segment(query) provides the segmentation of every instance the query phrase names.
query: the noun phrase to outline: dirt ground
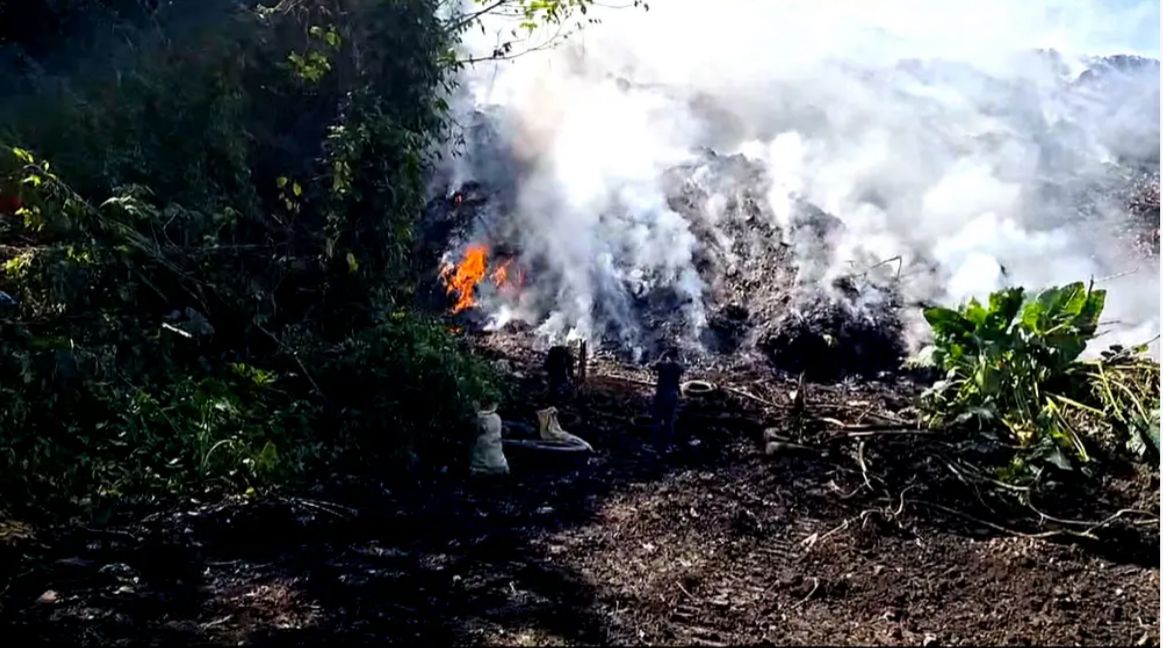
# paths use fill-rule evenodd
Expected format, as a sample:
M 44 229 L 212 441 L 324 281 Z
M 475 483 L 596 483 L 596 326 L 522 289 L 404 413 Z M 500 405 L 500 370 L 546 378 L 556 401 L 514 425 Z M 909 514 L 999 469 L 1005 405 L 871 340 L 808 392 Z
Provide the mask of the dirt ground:
M 648 450 L 640 416 L 648 410 L 649 386 L 594 370 L 583 392 L 563 410 L 568 429 L 588 439 L 598 451 L 582 465 L 553 465 L 514 458 L 511 478 L 472 482 L 451 474 L 428 479 L 419 490 L 336 478 L 316 492 L 251 501 L 185 502 L 164 510 L 125 509 L 102 525 L 39 530 L 0 554 L 0 623 L 6 645 L 103 646 L 140 645 L 273 645 L 614 644 L 1159 645 L 1158 472 L 1127 473 L 1109 483 L 1110 505 L 1154 511 L 1155 526 L 1129 524 L 1097 541 L 1047 536 L 1037 524 L 1019 529 L 982 520 L 925 477 L 936 456 L 918 435 L 878 435 L 765 455 L 761 437 L 765 425 L 789 426 L 779 412 L 791 382 L 768 382 L 687 402 L 680 424 L 687 440 L 678 454 L 660 459 Z M 833 403 L 812 415 L 857 420 L 873 409 L 907 416 L 907 384 L 816 387 L 807 398 Z M 527 377 L 529 402 L 502 415 L 531 421 L 538 387 L 533 370 L 512 357 L 509 367 Z

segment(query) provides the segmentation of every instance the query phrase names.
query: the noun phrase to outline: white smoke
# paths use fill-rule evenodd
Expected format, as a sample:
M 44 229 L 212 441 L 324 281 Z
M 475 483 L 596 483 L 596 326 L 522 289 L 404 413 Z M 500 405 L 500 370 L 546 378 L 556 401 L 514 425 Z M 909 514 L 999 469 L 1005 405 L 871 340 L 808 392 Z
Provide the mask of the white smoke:
M 1158 57 L 1158 3 L 1090 0 L 988 0 L 954 3 L 919 0 L 655 0 L 649 12 L 626 8 L 600 11 L 602 21 L 552 51 L 532 53 L 510 62 L 478 64 L 465 80 L 471 109 L 490 109 L 511 162 L 519 168 L 509 219 L 523 248 L 551 277 L 548 311 L 542 294 L 493 315 L 531 320 L 546 335 L 594 336 L 613 324 L 632 343 L 634 298 L 660 286 L 672 289 L 691 333 L 703 325 L 706 286 L 694 267 L 698 243 L 687 221 L 668 207 L 662 177 L 666 169 L 694 160 L 703 147 L 762 162 L 771 182 L 766 213 L 786 232 L 796 198 L 813 203 L 844 222 L 844 234 L 827 257 L 797 259 L 821 284 L 854 266 L 899 257 L 906 300 L 958 303 L 1011 284 L 1032 287 L 1126 274 L 1106 281 L 1111 328 L 1103 343 L 1142 342 L 1159 332 L 1158 260 L 1135 260 L 1110 227 L 1126 219 L 1115 205 L 1101 205 L 1086 219 L 1078 218 L 1070 191 L 1114 176 L 1109 162 L 1127 154 L 1150 154 L 1158 163 L 1159 76 L 1129 77 L 1112 87 L 1089 90 L 1070 85 L 1088 65 L 1086 57 L 1119 53 Z M 501 161 L 469 153 L 458 172 L 464 179 L 496 174 Z M 512 23 L 489 21 L 464 46 L 487 52 Z M 712 196 L 702 211 L 712 225 L 723 209 L 724 197 Z M 1046 193 L 1047 184 L 1063 187 L 1062 198 Z

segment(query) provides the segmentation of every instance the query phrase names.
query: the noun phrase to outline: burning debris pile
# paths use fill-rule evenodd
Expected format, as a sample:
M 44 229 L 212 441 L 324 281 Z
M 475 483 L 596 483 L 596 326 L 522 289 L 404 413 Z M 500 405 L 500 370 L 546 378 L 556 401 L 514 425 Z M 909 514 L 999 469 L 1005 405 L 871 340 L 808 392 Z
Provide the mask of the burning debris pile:
M 695 262 L 707 287 L 708 325 L 700 339 L 704 349 L 716 352 L 761 351 L 778 368 L 819 378 L 837 378 L 847 373 L 869 375 L 898 368 L 905 354 L 904 331 L 899 309 L 901 302 L 893 280 L 861 270 L 833 276 L 829 271 L 844 225 L 840 220 L 804 200 L 792 200 L 786 217 L 775 214 L 768 198 L 773 184 L 761 165 L 741 155 L 721 156 L 709 151 L 699 161 L 670 171 L 668 193 L 670 207 L 687 219 L 700 242 Z
M 825 276 L 824 270 L 830 263 L 834 236 L 844 227 L 840 220 L 801 200 L 793 204 L 785 232 L 766 197 L 772 185 L 762 165 L 741 155 L 723 156 L 707 149 L 696 161 L 673 167 L 662 181 L 669 209 L 682 218 L 697 242 L 693 262 L 705 290 L 699 309 L 707 318 L 695 337 L 680 312 L 690 303 L 667 287 L 642 288 L 628 272 L 625 289 L 630 298 L 626 302 L 640 334 L 634 339 L 639 356 L 652 357 L 667 348 L 681 348 L 691 356 L 761 352 L 778 368 L 830 379 L 849 373 L 868 375 L 897 368 L 905 353 L 899 298 L 891 280 L 877 280 L 867 269 L 841 276 Z M 493 328 L 522 321 L 516 308 L 536 302 L 536 295 L 522 294 L 530 280 L 515 243 L 494 233 L 505 230 L 504 224 L 491 221 L 506 212 L 475 183 L 431 203 L 429 213 L 429 231 L 443 223 L 440 234 L 448 237 L 438 278 L 450 314 L 466 316 Z M 601 341 L 632 356 L 634 350 L 620 345 L 625 340 L 614 334 Z M 807 263 L 816 255 L 819 265 Z
M 1112 336 L 1103 343 L 1139 343 L 1158 330 L 1157 314 L 1141 306 L 1155 286 L 1130 276 L 1157 264 L 1158 152 L 1142 143 L 1158 139 L 1158 62 L 1134 59 L 1091 60 L 1090 74 L 1077 75 L 1058 56 L 1046 54 L 1020 59 L 1025 69 L 1015 76 L 989 74 L 970 63 L 930 60 L 867 68 L 858 62 L 818 63 L 814 75 L 794 74 L 723 88 L 632 82 L 597 65 L 551 71 L 553 110 L 531 111 L 511 88 L 495 103 L 474 95 L 464 155 L 440 171 L 424 230 L 433 273 L 432 302 L 477 329 L 527 328 L 546 345 L 580 337 L 632 360 L 656 358 L 662 350 L 677 347 L 689 358 L 740 354 L 766 357 L 776 368 L 826 379 L 891 371 L 928 340 L 920 306 L 956 303 L 1012 285 L 1036 287 L 1092 277 L 1110 279 Z
M 625 338 L 613 334 L 597 340 L 628 355 L 655 357 L 662 349 L 679 347 L 692 356 L 759 353 L 779 369 L 819 379 L 834 379 L 849 375 L 871 376 L 898 369 L 907 352 L 907 305 L 901 291 L 902 270 L 933 271 L 927 259 L 848 259 L 836 264 L 837 244 L 844 237 L 844 222 L 802 199 L 792 198 L 785 215 L 772 211 L 772 181 L 763 165 L 742 155 L 721 155 L 705 149 L 696 160 L 670 168 L 661 181 L 668 208 L 682 218 L 697 242 L 692 262 L 704 287 L 700 308 L 706 319 L 697 337 L 689 337 L 681 308 L 690 305 L 668 288 L 641 289 L 627 272 L 625 304 L 637 325 L 636 350 L 625 345 Z M 537 276 L 519 253 L 519 236 L 505 219 L 504 194 L 473 182 L 431 202 L 427 228 L 435 249 L 443 249 L 439 263 L 438 291 L 448 312 L 491 329 L 527 325 L 535 328 L 553 304 L 544 304 L 545 295 L 555 294 L 552 286 L 536 286 Z M 1158 209 L 1148 201 L 1157 194 L 1157 180 L 1141 180 L 1117 190 L 1126 209 Z M 848 272 L 836 273 L 837 264 L 850 268 Z

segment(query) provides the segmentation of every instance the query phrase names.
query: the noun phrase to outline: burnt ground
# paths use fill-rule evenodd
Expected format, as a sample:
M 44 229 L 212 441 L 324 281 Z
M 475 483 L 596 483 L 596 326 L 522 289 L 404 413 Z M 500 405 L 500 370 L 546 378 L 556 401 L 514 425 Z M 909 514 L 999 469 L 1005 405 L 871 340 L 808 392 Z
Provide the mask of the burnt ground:
M 882 430 L 871 421 L 908 417 L 908 384 L 869 383 L 807 387 L 806 416 L 788 409 L 790 382 L 739 368 L 691 375 L 736 385 L 687 402 L 680 424 L 690 443 L 674 457 L 658 458 L 647 450 L 640 416 L 647 411 L 650 388 L 623 369 L 596 361 L 585 389 L 563 409 L 566 427 L 592 442 L 598 453 L 576 466 L 512 460 L 511 478 L 475 482 L 453 475 L 431 477 L 419 489 L 335 478 L 314 493 L 122 510 L 99 525 L 1 531 L 0 612 L 6 645 L 177 645 L 592 644 L 1159 644 L 1158 472 L 1118 470 L 1098 489 L 1058 493 L 1037 506 L 1044 515 L 1065 520 L 1101 519 L 1117 509 L 1141 509 L 1092 532 L 1099 540 L 1045 534 L 1086 524 L 1061 525 L 1005 512 L 990 516 L 944 467 L 977 451 L 956 438 Z M 531 421 L 542 387 L 523 355 L 513 351 L 507 361 L 528 396 L 501 415 Z M 804 443 L 766 455 L 760 438 L 767 424 Z

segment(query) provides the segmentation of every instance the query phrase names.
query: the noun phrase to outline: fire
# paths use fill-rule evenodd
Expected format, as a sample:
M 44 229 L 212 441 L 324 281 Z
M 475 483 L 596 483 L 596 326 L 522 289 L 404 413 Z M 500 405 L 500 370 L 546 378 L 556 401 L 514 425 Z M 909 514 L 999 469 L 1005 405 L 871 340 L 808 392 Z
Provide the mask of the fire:
M 509 280 L 509 267 L 512 263 L 512 259 L 507 259 L 492 273 L 490 277 L 494 284 L 499 287 L 505 285 Z
M 476 286 L 486 274 L 488 249 L 485 245 L 470 245 L 465 251 L 463 261 L 457 265 L 447 265 L 442 272 L 442 278 L 447 286 L 447 293 L 451 295 L 456 294 L 457 300 L 451 311 L 454 315 L 476 305 L 474 293 Z
M 478 305 L 474 294 L 477 287 L 486 277 L 498 288 L 519 288 L 524 282 L 524 276 L 519 268 L 513 268 L 513 258 L 506 259 L 489 274 L 488 269 L 489 247 L 482 244 L 471 244 L 466 249 L 460 264 L 446 264 L 441 273 L 441 278 L 446 285 L 447 294 L 456 296 L 457 300 L 449 312 L 456 314 Z M 517 281 L 513 282 L 512 277 L 515 273 Z

